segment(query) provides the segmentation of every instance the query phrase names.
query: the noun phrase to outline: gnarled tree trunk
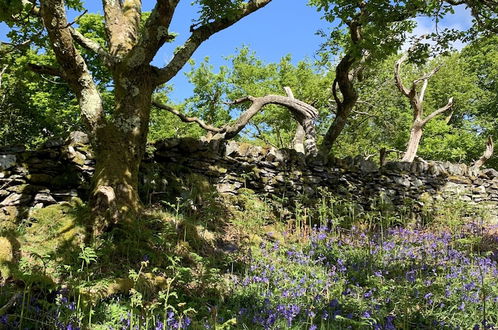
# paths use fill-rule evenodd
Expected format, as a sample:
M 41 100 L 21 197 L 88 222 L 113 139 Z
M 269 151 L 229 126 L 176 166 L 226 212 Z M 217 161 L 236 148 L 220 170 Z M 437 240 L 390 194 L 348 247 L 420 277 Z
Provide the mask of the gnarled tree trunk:
M 219 16 L 204 20 L 198 24 L 190 26 L 190 35 L 182 46 L 177 49 L 168 64 L 161 68 L 151 65 L 151 61 L 165 42 L 175 37 L 168 31 L 179 0 L 158 0 L 145 22 L 141 22 L 142 1 L 138 0 L 116 1 L 102 1 L 105 21 L 106 45 L 102 45 L 78 32 L 67 20 L 65 0 L 40 0 L 40 9 L 34 7 L 32 12 L 39 17 L 48 34 L 51 46 L 59 66 L 53 67 L 31 63 L 31 69 L 40 73 L 58 76 L 65 80 L 74 92 L 79 102 L 82 116 L 94 148 L 96 159 L 96 169 L 93 180 L 90 202 L 93 212 L 93 234 L 99 234 L 112 224 L 134 220 L 141 206 L 138 194 L 138 171 L 144 152 L 149 122 L 152 92 L 159 86 L 167 82 L 179 72 L 199 46 L 214 34 L 234 24 L 246 16 L 267 5 L 272 0 L 254 0 L 237 2 L 237 8 L 232 8 L 230 15 L 223 13 Z M 81 54 L 77 45 L 97 56 L 103 65 L 112 73 L 114 84 L 115 108 L 109 115 L 104 113 L 103 100 L 85 60 Z
M 486 147 L 484 151 L 482 156 L 475 162 L 473 163 L 471 167 L 474 171 L 478 171 L 492 156 L 494 152 L 494 144 L 492 136 L 489 136 L 486 143 Z

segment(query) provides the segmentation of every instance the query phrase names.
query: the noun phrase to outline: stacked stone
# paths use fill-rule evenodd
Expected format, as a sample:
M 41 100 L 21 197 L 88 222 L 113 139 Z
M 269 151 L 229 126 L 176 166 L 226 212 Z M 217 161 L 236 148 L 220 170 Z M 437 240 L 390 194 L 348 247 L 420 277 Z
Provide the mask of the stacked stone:
M 25 215 L 26 211 L 32 207 L 41 207 L 69 200 L 73 197 L 84 197 L 88 188 L 88 183 L 93 171 L 93 162 L 92 154 L 88 145 L 88 139 L 86 135 L 80 132 L 73 132 L 67 141 L 49 141 L 41 150 L 27 151 L 21 147 L 9 147 L 0 149 L 0 219 L 14 220 Z
M 223 145 L 190 140 L 186 143 L 182 140 L 170 140 L 157 145 L 156 160 L 163 168 L 163 173 L 171 173 L 169 167 L 181 165 L 185 172 L 194 172 L 209 177 L 211 182 L 216 186 L 219 193 L 236 195 L 241 188 L 253 189 L 257 194 L 273 195 L 293 200 L 304 194 L 309 197 L 319 197 L 320 188 L 325 188 L 339 196 L 354 200 L 365 209 L 370 208 L 374 200 L 381 199 L 395 207 L 413 205 L 414 211 L 419 210 L 428 200 L 437 201 L 449 199 L 458 199 L 466 202 L 488 206 L 493 213 L 497 213 L 498 197 L 498 171 L 491 169 L 476 171 L 464 164 L 454 164 L 447 162 L 390 162 L 379 168 L 374 162 L 360 157 L 337 159 L 327 166 L 307 161 L 304 155 L 293 150 L 262 147 L 230 141 Z
M 391 162 L 379 168 L 374 162 L 359 157 L 334 160 L 326 166 L 316 161 L 307 160 L 303 154 L 289 149 L 279 149 L 229 141 L 225 143 L 217 141 L 207 142 L 188 138 L 164 140 L 154 145 L 154 152 L 144 160 L 141 172 L 142 185 L 147 187 L 147 193 L 160 197 L 160 192 L 167 191 L 171 175 L 180 176 L 195 173 L 207 178 L 220 194 L 238 194 L 241 188 L 250 189 L 259 194 L 289 199 L 290 203 L 303 196 L 311 198 L 319 197 L 322 187 L 335 194 L 355 201 L 366 210 L 377 200 L 389 203 L 396 207 L 410 205 L 421 208 L 428 199 L 437 201 L 451 198 L 488 206 L 495 213 L 498 209 L 498 172 L 492 169 L 477 171 L 464 165 L 445 162 L 415 162 L 411 163 Z M 65 201 L 76 196 L 86 199 L 94 166 L 94 162 L 88 139 L 83 133 L 74 132 L 67 141 L 52 143 L 37 151 L 26 151 L 21 148 L 0 148 L 0 217 L 18 217 L 21 210 Z

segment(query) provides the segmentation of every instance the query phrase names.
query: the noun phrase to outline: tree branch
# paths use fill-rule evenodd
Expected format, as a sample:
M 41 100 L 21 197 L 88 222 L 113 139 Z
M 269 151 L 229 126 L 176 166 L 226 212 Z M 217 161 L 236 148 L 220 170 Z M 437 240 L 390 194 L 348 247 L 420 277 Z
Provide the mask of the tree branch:
M 0 72 L 0 90 L 2 86 L 2 82 L 3 76 L 5 72 L 8 68 L 8 65 L 5 65 Z
M 158 0 L 148 19 L 145 23 L 145 27 L 140 37 L 139 42 L 130 53 L 130 57 L 133 57 L 134 53 L 138 52 L 142 52 L 145 54 L 143 63 L 150 63 L 159 49 L 168 41 L 174 39 L 174 36 L 169 33 L 169 28 L 177 6 L 180 0 Z
M 486 147 L 486 148 L 483 154 L 471 167 L 473 169 L 478 169 L 483 166 L 485 162 L 489 160 L 493 154 L 494 150 L 494 144 L 493 140 L 491 136 L 489 136 L 487 140 Z
M 254 115 L 258 113 L 265 105 L 272 104 L 284 106 L 297 115 L 307 118 L 316 118 L 318 115 L 318 111 L 312 106 L 302 101 L 279 95 L 266 95 L 268 96 L 254 98 L 250 96 L 234 101 L 234 104 L 239 104 L 244 102 L 251 101 L 252 105 L 231 125 L 226 127 L 226 131 L 224 133 L 224 138 L 229 139 L 234 137 L 244 128 Z
M 342 101 L 339 98 L 337 93 L 337 89 L 338 83 L 337 79 L 334 79 L 332 86 L 332 91 L 333 97 L 337 107 L 338 108 L 342 105 Z
M 453 105 L 453 97 L 451 97 L 446 105 L 433 112 L 424 119 L 423 118 L 422 125 L 423 126 L 424 126 L 431 120 L 435 117 L 451 109 Z
M 86 37 L 74 28 L 70 27 L 70 32 L 74 39 L 79 45 L 88 50 L 94 53 L 99 56 L 99 57 L 105 65 L 109 67 L 114 64 L 114 59 L 99 43 L 92 40 Z
M 28 7 L 26 6 L 31 6 L 30 13 L 36 16 L 40 16 L 40 8 L 36 6 L 36 1 L 34 0 L 21 0 L 23 6 Z
M 175 115 L 180 118 L 181 121 L 187 123 L 191 123 L 195 122 L 196 123 L 202 128 L 208 131 L 216 133 L 222 133 L 224 132 L 224 128 L 218 128 L 205 123 L 205 122 L 200 119 L 196 117 L 188 117 L 181 113 L 175 109 L 167 105 L 161 103 L 157 101 L 153 101 L 151 104 L 157 108 L 165 110 Z
M 121 0 L 102 0 L 103 10 L 104 8 L 105 29 L 107 37 L 109 44 L 109 52 L 113 55 L 117 55 L 122 38 L 123 18 L 122 5 Z
M 423 81 L 423 83 L 418 99 L 420 103 L 422 103 L 424 99 L 427 86 L 428 86 L 428 80 L 435 74 L 439 71 L 442 65 L 439 65 L 426 75 L 414 81 L 413 84 L 415 86 L 421 81 Z
M 57 61 L 61 68 L 62 75 L 54 70 L 46 70 L 40 67 L 47 74 L 55 73 L 65 79 L 78 98 L 82 115 L 92 133 L 105 122 L 102 100 L 84 59 L 74 45 L 73 38 L 67 26 L 67 20 L 64 0 L 41 0 L 41 13 L 44 25 L 48 33 L 49 40 L 56 57 Z
M 7 42 L 0 42 L 0 46 L 10 47 L 12 49 L 3 49 L 0 51 L 0 55 L 4 55 L 12 52 L 16 50 L 23 50 L 23 48 L 28 48 L 25 46 L 28 46 L 32 41 L 30 38 L 29 40 L 23 41 L 23 42 L 19 44 L 15 44 Z
M 248 2 L 242 4 L 240 10 L 229 17 L 218 19 L 195 28 L 190 36 L 187 40 L 175 53 L 172 60 L 163 68 L 156 71 L 156 85 L 160 85 L 167 82 L 179 72 L 190 58 L 197 48 L 206 40 L 214 34 L 229 27 L 243 18 L 252 13 L 265 6 L 273 0 L 251 0 Z
M 405 87 L 402 81 L 401 76 L 401 65 L 407 60 L 408 56 L 406 52 L 400 59 L 396 61 L 395 66 L 395 81 L 396 85 L 402 94 L 406 96 L 406 97 L 410 97 L 410 95 L 412 90 L 409 89 Z
M 37 64 L 33 63 L 28 63 L 27 65 L 29 69 L 36 73 L 49 75 L 63 78 L 64 74 L 61 70 L 61 69 L 55 67 L 44 65 Z

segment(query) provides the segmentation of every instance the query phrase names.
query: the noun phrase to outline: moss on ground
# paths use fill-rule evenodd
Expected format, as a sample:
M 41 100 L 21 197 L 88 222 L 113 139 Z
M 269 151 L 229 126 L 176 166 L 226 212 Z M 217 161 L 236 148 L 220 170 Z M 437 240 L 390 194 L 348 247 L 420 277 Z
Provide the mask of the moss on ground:
M 11 276 L 11 269 L 14 262 L 14 248 L 10 240 L 6 237 L 0 237 L 0 282 L 4 282 L 8 278 Z

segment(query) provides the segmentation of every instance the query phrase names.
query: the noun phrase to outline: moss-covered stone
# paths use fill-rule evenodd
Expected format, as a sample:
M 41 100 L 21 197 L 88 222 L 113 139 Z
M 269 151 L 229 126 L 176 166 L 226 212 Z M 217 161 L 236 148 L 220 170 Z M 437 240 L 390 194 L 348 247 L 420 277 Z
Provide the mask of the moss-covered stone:
M 227 168 L 217 165 L 210 165 L 208 168 L 209 170 L 220 174 L 224 174 L 228 172 Z
M 8 230 L 17 227 L 17 220 L 23 218 L 27 213 L 27 207 L 11 206 L 3 206 L 0 211 L 0 221 L 1 223 L 0 228 L 4 230 Z
M 255 193 L 255 191 L 251 189 L 247 188 L 240 188 L 238 191 L 239 194 L 252 195 L 256 194 Z

